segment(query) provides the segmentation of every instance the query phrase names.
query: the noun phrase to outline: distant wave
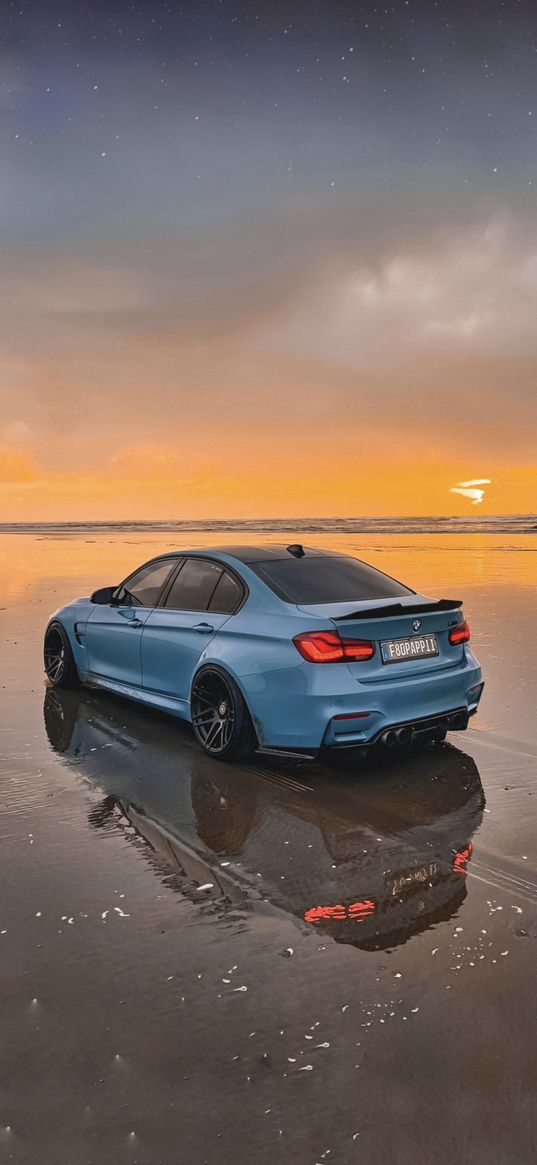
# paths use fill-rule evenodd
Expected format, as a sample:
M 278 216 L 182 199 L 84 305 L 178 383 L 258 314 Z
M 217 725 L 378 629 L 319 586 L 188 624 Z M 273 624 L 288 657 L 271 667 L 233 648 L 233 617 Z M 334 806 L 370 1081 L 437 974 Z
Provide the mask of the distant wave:
M 201 532 L 222 533 L 277 533 L 281 532 L 359 534 L 466 534 L 482 533 L 491 534 L 509 533 L 514 534 L 537 533 L 537 515 L 479 516 L 473 514 L 467 517 L 365 517 L 234 519 L 215 519 L 78 522 L 38 522 L 26 523 L 8 522 L 0 523 L 0 533 L 56 534 L 107 533 L 172 533 Z

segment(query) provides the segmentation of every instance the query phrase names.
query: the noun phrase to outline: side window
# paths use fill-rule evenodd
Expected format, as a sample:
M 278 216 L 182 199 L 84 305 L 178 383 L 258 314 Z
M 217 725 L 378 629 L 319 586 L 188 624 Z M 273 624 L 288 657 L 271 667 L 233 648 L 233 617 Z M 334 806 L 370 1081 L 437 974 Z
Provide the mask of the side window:
M 177 564 L 177 560 L 167 559 L 160 562 L 149 564 L 134 574 L 117 592 L 116 599 L 120 605 L 129 605 L 147 607 L 154 607 L 158 600 L 162 587 Z
M 234 613 L 239 605 L 244 593 L 243 589 L 236 579 L 224 570 L 209 604 L 208 610 L 221 613 Z
M 223 572 L 222 566 L 208 560 L 191 558 L 185 561 L 170 590 L 165 603 L 166 608 L 189 611 L 206 611 Z

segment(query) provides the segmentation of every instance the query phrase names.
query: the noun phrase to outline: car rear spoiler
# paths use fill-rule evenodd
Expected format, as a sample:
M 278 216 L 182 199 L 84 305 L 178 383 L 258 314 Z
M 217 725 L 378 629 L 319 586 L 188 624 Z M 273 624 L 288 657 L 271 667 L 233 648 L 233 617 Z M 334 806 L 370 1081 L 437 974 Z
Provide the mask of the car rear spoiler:
M 331 617 L 336 621 L 355 619 L 374 619 L 417 614 L 456 610 L 462 607 L 462 600 L 442 599 L 425 603 L 405 604 L 398 603 L 359 610 L 345 615 L 335 615 Z

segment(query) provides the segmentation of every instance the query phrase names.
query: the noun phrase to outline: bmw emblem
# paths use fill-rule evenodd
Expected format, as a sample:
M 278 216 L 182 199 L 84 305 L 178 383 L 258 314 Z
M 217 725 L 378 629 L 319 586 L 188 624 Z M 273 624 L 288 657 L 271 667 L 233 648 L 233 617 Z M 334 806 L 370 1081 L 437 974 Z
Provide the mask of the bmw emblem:
M 415 619 L 412 624 L 412 627 L 415 632 L 419 631 L 422 622 L 421 619 Z

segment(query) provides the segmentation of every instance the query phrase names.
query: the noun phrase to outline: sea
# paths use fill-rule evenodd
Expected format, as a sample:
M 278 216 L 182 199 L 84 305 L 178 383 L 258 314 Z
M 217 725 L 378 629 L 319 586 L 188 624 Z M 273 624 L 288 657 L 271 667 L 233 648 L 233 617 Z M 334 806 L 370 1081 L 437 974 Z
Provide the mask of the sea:
M 14 534 L 78 536 L 88 533 L 117 534 L 137 534 L 206 532 L 227 534 L 235 532 L 247 536 L 257 533 L 277 534 L 297 530 L 302 533 L 354 535 L 359 534 L 414 534 L 526 534 L 537 533 L 537 514 L 485 515 L 480 513 L 466 516 L 444 516 L 386 517 L 368 516 L 346 517 L 299 517 L 246 519 L 236 518 L 204 518 L 188 519 L 28 522 L 0 522 L 0 534 Z

